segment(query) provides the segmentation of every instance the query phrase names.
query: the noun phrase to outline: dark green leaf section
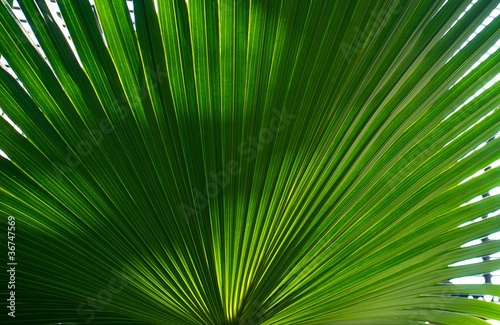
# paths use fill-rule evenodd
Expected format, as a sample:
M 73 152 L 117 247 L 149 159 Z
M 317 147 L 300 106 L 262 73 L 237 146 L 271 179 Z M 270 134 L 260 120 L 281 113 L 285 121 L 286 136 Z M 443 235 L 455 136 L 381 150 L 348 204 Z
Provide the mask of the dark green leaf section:
M 498 285 L 453 285 L 446 282 L 457 277 L 484 274 L 500 268 L 499 260 L 460 266 L 448 265 L 500 251 L 498 240 L 463 248 L 462 244 L 500 231 L 498 216 L 462 227 L 458 226 L 500 208 L 499 195 L 467 205 L 462 204 L 500 185 L 500 171 L 496 167 L 466 182 L 461 181 L 500 158 L 499 124 L 500 82 L 483 91 L 483 87 L 500 72 L 500 51 L 493 53 L 465 77 L 461 78 L 500 38 L 500 18 L 496 18 L 462 49 L 462 45 L 497 5 L 499 1 L 479 0 L 463 15 L 469 1 L 437 1 L 197 0 L 134 1 L 134 25 L 125 0 L 95 0 L 95 10 L 88 1 L 57 0 L 78 55 L 74 54 L 44 0 L 20 0 L 20 5 L 47 59 L 33 45 L 13 13 L 9 0 L 0 0 L 0 51 L 22 83 L 0 68 L 0 107 L 24 133 L 20 134 L 6 121 L 0 118 L 0 148 L 10 159 L 0 158 L 0 205 L 2 233 L 7 233 L 7 216 L 16 217 L 16 318 L 7 318 L 8 324 L 220 324 L 257 325 L 334 324 L 338 325 L 415 324 L 465 325 L 488 324 L 485 319 L 500 319 L 499 304 L 462 298 L 470 294 L 500 296 Z M 465 156 L 486 140 L 488 144 Z M 10 295 L 2 285 L 2 297 Z

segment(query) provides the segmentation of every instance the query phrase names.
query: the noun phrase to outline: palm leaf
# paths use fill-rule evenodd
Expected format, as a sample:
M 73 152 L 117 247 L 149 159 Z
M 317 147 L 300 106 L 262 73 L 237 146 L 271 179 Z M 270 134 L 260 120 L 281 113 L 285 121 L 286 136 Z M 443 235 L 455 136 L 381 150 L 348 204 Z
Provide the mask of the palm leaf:
M 488 324 L 486 319 L 500 319 L 500 306 L 494 302 L 466 299 L 467 295 L 500 296 L 498 285 L 457 285 L 448 280 L 500 270 L 500 261 L 493 259 L 470 265 L 449 266 L 464 260 L 487 256 L 500 251 L 500 241 L 488 241 L 472 247 L 464 244 L 500 231 L 499 217 L 489 213 L 500 208 L 500 196 L 491 195 L 479 201 L 473 199 L 500 185 L 500 169 L 492 168 L 472 179 L 467 178 L 500 159 L 500 142 L 495 138 L 500 125 L 500 84 L 490 81 L 500 73 L 500 51 L 491 50 L 500 37 L 500 18 L 496 18 L 474 33 L 498 5 L 498 1 L 352 1 L 176 0 L 134 1 L 132 18 L 126 1 L 57 1 L 72 40 L 66 39 L 48 2 L 41 0 L 18 1 L 40 47 L 34 45 L 7 0 L 0 0 L 0 51 L 10 69 L 0 69 L 0 107 L 12 123 L 0 118 L 0 147 L 7 159 L 0 158 L 2 220 L 15 221 L 15 260 L 15 278 L 16 316 L 7 318 L 11 324 L 378 324 Z

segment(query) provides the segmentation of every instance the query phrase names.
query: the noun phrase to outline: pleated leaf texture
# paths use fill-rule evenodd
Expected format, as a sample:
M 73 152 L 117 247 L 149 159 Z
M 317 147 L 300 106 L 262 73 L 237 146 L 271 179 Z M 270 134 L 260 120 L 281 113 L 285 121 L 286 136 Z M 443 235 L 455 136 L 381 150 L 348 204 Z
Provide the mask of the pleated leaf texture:
M 500 73 L 500 50 L 476 63 L 500 38 L 500 18 L 495 18 L 473 38 L 469 37 L 500 3 L 491 0 L 461 1 L 205 0 L 133 0 L 133 18 L 125 0 L 95 0 L 95 6 L 84 0 L 56 0 L 72 40 L 68 42 L 45 0 L 23 0 L 18 2 L 40 46 L 36 46 L 13 13 L 11 1 L 0 0 L 0 52 L 17 78 L 0 68 L 0 108 L 17 127 L 0 117 L 0 148 L 7 157 L 0 157 L 0 200 L 2 247 L 7 247 L 7 220 L 15 220 L 15 317 L 8 317 L 8 271 L 2 275 L 2 324 L 151 324 L 182 325 L 409 324 L 478 325 L 500 318 L 499 303 L 466 298 L 470 295 L 500 296 L 498 284 L 451 284 L 450 279 L 484 274 L 500 269 L 500 261 L 493 258 L 477 264 L 449 266 L 460 261 L 487 256 L 500 251 L 500 240 L 490 240 L 475 246 L 461 246 L 500 231 L 500 217 L 488 214 L 500 208 L 500 195 L 490 195 L 474 203 L 464 204 L 500 185 L 500 168 L 490 168 L 479 176 L 462 181 L 500 159 L 500 141 L 495 136 L 500 128 L 500 83 L 487 84 Z M 2 248 L 2 268 L 7 264 L 7 248 Z

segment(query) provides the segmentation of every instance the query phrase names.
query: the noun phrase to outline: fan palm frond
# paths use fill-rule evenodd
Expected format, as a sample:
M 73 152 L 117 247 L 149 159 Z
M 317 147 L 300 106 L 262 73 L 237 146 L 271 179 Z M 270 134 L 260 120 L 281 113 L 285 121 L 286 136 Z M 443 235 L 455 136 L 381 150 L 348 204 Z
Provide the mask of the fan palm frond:
M 5 295 L 15 294 L 15 310 L 3 308 L 10 324 L 317 324 L 415 324 L 474 325 L 500 318 L 500 306 L 494 302 L 465 298 L 469 295 L 500 296 L 500 287 L 493 284 L 451 284 L 450 279 L 484 274 L 500 269 L 500 260 L 492 258 L 480 263 L 461 265 L 455 263 L 500 252 L 500 240 L 490 240 L 475 246 L 463 245 L 500 231 L 498 195 L 480 196 L 500 185 L 499 167 L 475 174 L 500 159 L 500 83 L 499 18 L 488 17 L 498 9 L 498 0 L 444 1 L 203 0 L 133 0 L 57 1 L 61 17 L 53 13 L 54 4 L 43 0 L 18 0 L 27 22 L 16 17 L 11 2 L 0 0 L 0 53 L 9 65 L 0 71 L 0 106 L 7 119 L 0 119 L 0 179 L 0 206 L 5 246 L 15 243 L 6 263 L 15 270 L 15 287 Z

